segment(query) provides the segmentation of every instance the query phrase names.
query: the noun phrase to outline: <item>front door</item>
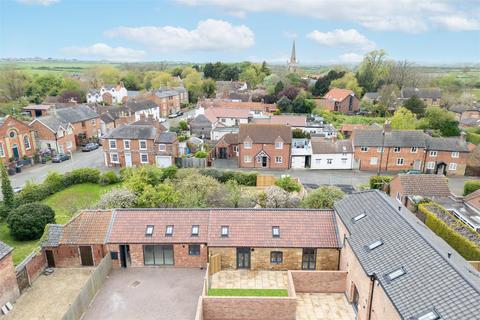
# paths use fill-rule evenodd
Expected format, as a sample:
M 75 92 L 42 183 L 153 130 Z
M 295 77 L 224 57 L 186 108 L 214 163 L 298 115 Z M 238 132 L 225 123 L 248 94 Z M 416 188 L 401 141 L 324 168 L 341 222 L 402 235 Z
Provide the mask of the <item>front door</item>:
M 128 167 L 132 167 L 132 162 L 131 153 L 125 153 L 125 166 Z
M 311 248 L 305 248 L 303 249 L 302 264 L 302 269 L 305 270 L 315 270 L 315 262 L 316 264 L 315 257 L 315 249 Z
M 121 245 L 119 246 L 120 256 L 120 263 L 122 268 L 125 268 L 130 265 L 130 254 L 129 245 Z
M 421 166 L 422 162 L 421 160 L 415 160 L 413 164 L 413 169 L 416 170 L 421 170 Z
M 94 266 L 93 258 L 93 254 L 91 246 L 80 246 L 80 251 L 81 265 L 84 266 Z
M 228 148 L 223 147 L 219 148 L 219 159 L 227 159 L 227 149 Z
M 45 250 L 46 257 L 47 261 L 47 266 L 53 268 L 55 267 L 55 264 L 53 252 L 52 250 Z
M 265 167 L 263 168 L 267 167 L 268 163 L 268 158 L 265 156 L 263 156 L 262 159 L 262 167 Z
M 19 156 L 18 145 L 14 144 L 12 148 L 13 156 L 15 159 L 19 159 Z
M 244 247 L 240 247 L 242 248 L 237 248 L 237 268 L 240 269 L 250 269 L 250 248 Z

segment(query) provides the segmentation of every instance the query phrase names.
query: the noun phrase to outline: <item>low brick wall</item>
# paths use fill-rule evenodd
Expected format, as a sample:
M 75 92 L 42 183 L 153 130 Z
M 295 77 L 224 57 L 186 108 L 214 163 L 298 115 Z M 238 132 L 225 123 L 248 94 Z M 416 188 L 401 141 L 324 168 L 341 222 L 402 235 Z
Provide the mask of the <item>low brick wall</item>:
M 288 274 L 292 276 L 295 292 L 298 293 L 345 293 L 347 273 L 346 271 L 289 271 Z
M 203 314 L 203 297 L 201 296 L 199 296 L 196 313 L 195 320 L 202 320 L 204 319 Z
M 26 267 L 28 275 L 30 282 L 31 283 L 44 271 L 47 266 L 47 263 L 45 255 L 43 251 L 35 254 L 31 259 L 26 265 Z

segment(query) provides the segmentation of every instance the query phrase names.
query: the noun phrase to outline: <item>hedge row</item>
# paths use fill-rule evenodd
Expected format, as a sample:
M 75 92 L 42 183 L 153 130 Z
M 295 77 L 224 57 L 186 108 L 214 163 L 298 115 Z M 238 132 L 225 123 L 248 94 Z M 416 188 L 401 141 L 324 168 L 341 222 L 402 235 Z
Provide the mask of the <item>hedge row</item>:
M 238 171 L 221 171 L 216 169 L 209 168 L 205 169 L 198 170 L 203 175 L 212 177 L 219 181 L 219 182 L 224 183 L 230 180 L 235 180 L 238 184 L 246 186 L 256 186 L 257 173 L 253 172 L 246 172 L 246 173 Z
M 426 219 L 425 224 L 436 234 L 444 240 L 454 249 L 468 261 L 480 261 L 480 248 L 471 241 L 465 238 L 454 230 L 447 224 L 442 220 L 438 218 L 435 214 L 428 210 L 427 206 L 432 205 L 431 203 L 425 203 L 419 205 L 419 211 L 423 213 Z
M 477 190 L 480 189 L 480 181 L 474 180 L 469 180 L 471 181 L 466 181 L 464 185 L 464 196 L 466 196 L 471 193 L 472 193 Z
M 376 189 L 386 191 L 385 187 L 389 185 L 389 184 L 393 178 L 392 176 L 371 176 L 369 181 L 370 189 Z

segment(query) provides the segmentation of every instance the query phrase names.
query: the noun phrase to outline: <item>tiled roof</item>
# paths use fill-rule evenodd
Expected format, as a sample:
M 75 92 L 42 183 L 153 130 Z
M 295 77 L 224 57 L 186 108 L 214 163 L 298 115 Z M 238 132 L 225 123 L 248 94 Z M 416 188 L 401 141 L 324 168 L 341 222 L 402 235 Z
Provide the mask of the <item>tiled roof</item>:
M 46 240 L 45 240 L 41 243 L 42 247 L 56 247 L 59 245 L 63 230 L 64 225 L 56 224 L 50 224 L 48 225 L 47 226 L 47 231 L 48 229 Z
M 45 126 L 46 126 L 55 132 L 58 132 L 60 128 L 66 129 L 68 125 L 68 122 L 65 122 L 57 116 L 55 115 L 47 115 L 49 116 L 45 116 L 38 118 L 37 118 L 31 122 L 31 124 L 37 121 L 41 123 Z
M 477 189 L 477 190 L 471 193 L 466 196 L 465 195 L 464 201 L 469 201 L 478 197 L 480 198 L 480 189 Z
M 174 132 L 160 132 L 157 136 L 155 140 L 156 143 L 173 143 L 176 139 L 177 141 L 177 134 Z
M 113 129 L 105 138 L 108 139 L 143 139 L 147 140 L 151 139 L 155 139 L 157 135 L 157 129 L 151 125 L 138 125 L 126 124 L 128 125 L 121 126 Z
M 216 122 L 219 118 L 236 118 L 247 119 L 251 116 L 249 110 L 243 109 L 231 108 L 211 107 L 207 109 L 206 109 L 204 114 L 207 119 L 212 123 Z
M 444 197 L 450 196 L 450 192 L 447 179 L 444 175 L 426 174 L 399 174 L 391 181 L 398 179 L 404 190 L 404 195 L 409 196 Z
M 334 209 L 350 234 L 346 240 L 351 247 L 366 274 L 376 278 L 403 319 L 411 319 L 435 308 L 443 320 L 476 319 L 480 313 L 480 282 L 479 273 L 452 248 L 436 235 L 409 211 L 404 208 L 399 212 L 397 202 L 378 190 L 370 190 L 349 195 L 335 204 Z M 389 281 L 385 275 L 403 267 L 406 273 L 395 280 Z M 384 243 L 371 251 L 365 247 L 379 240 Z M 363 212 L 365 217 L 353 224 L 352 219 Z
M 424 132 L 420 130 L 394 130 L 385 133 L 384 146 L 389 147 L 419 147 L 424 148 L 426 145 L 426 136 Z M 382 130 L 355 130 L 353 142 L 354 146 L 377 147 L 382 146 Z
M 365 130 L 369 129 L 370 125 L 364 124 L 342 124 L 340 131 L 346 131 L 361 130 Z
M 409 97 L 415 96 L 422 99 L 424 98 L 428 98 L 437 99 L 441 98 L 441 92 L 440 88 L 403 88 L 400 93 L 401 98 L 406 99 L 411 98 Z
M 0 260 L 4 258 L 6 256 L 11 252 L 13 251 L 13 248 L 4 243 L 5 242 L 0 241 Z
M 307 125 L 307 117 L 305 116 L 283 115 L 274 115 L 269 118 L 258 118 L 254 119 L 253 123 L 264 124 L 274 124 L 289 125 L 293 127 L 306 127 Z
M 353 153 L 353 148 L 351 140 L 342 140 L 332 141 L 332 139 L 328 139 L 317 137 L 312 137 L 311 142 L 313 154 L 324 154 L 347 153 Z
M 245 109 L 251 111 L 267 111 L 272 109 L 276 109 L 276 104 L 267 104 L 260 102 L 255 102 L 247 101 L 249 102 L 239 101 L 231 101 L 219 99 L 206 99 L 199 102 L 200 105 L 205 108 L 214 107 L 230 108 Z
M 115 210 L 113 223 L 107 239 L 107 243 L 188 243 L 192 242 L 199 243 L 207 243 L 207 235 L 209 211 L 198 209 L 177 209 L 140 209 L 136 210 L 126 209 Z M 199 236 L 191 236 L 192 225 L 199 225 Z M 152 236 L 145 235 L 147 225 L 154 225 L 154 230 Z M 165 235 L 167 225 L 173 225 L 173 236 L 168 236 Z
M 265 124 L 241 124 L 238 136 L 239 141 L 243 142 L 248 137 L 252 139 L 253 143 L 262 143 L 271 144 L 275 143 L 275 141 L 279 136 L 286 143 L 291 143 L 292 137 L 292 132 L 290 126 L 281 125 Z
M 364 97 L 369 99 L 374 100 L 378 99 L 380 96 L 379 92 L 369 92 L 365 93 Z
M 342 101 L 344 100 L 351 95 L 355 95 L 353 91 L 348 89 L 333 88 L 323 97 L 329 100 Z
M 426 143 L 429 150 L 444 151 L 449 151 L 468 152 L 469 150 L 467 142 L 461 139 L 449 137 L 450 138 L 438 137 L 426 137 Z
M 75 245 L 80 244 L 104 244 L 111 221 L 112 217 L 112 211 L 85 211 L 80 213 L 64 226 L 62 235 L 59 243 L 68 245 L 71 244 Z
M 75 123 L 92 119 L 99 117 L 99 115 L 94 111 L 86 104 L 74 105 L 76 106 L 58 108 L 53 112 L 57 117 L 61 119 L 62 122 L 71 123 Z
M 157 104 L 152 101 L 148 100 L 137 100 L 131 99 L 133 100 L 128 100 L 125 106 L 127 108 L 134 112 L 136 112 L 151 109 L 156 108 L 159 106 Z
M 223 140 L 228 144 L 238 144 L 238 133 L 228 133 L 223 136 Z

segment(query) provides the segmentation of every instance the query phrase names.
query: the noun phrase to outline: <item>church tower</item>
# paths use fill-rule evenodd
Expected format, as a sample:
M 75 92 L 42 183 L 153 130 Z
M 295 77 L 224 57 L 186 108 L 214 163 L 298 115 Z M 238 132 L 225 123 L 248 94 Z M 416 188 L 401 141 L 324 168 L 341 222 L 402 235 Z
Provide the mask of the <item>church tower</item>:
M 290 61 L 287 64 L 287 68 L 289 73 L 295 73 L 297 70 L 296 50 L 295 47 L 295 41 L 294 39 L 293 43 L 291 55 Z

